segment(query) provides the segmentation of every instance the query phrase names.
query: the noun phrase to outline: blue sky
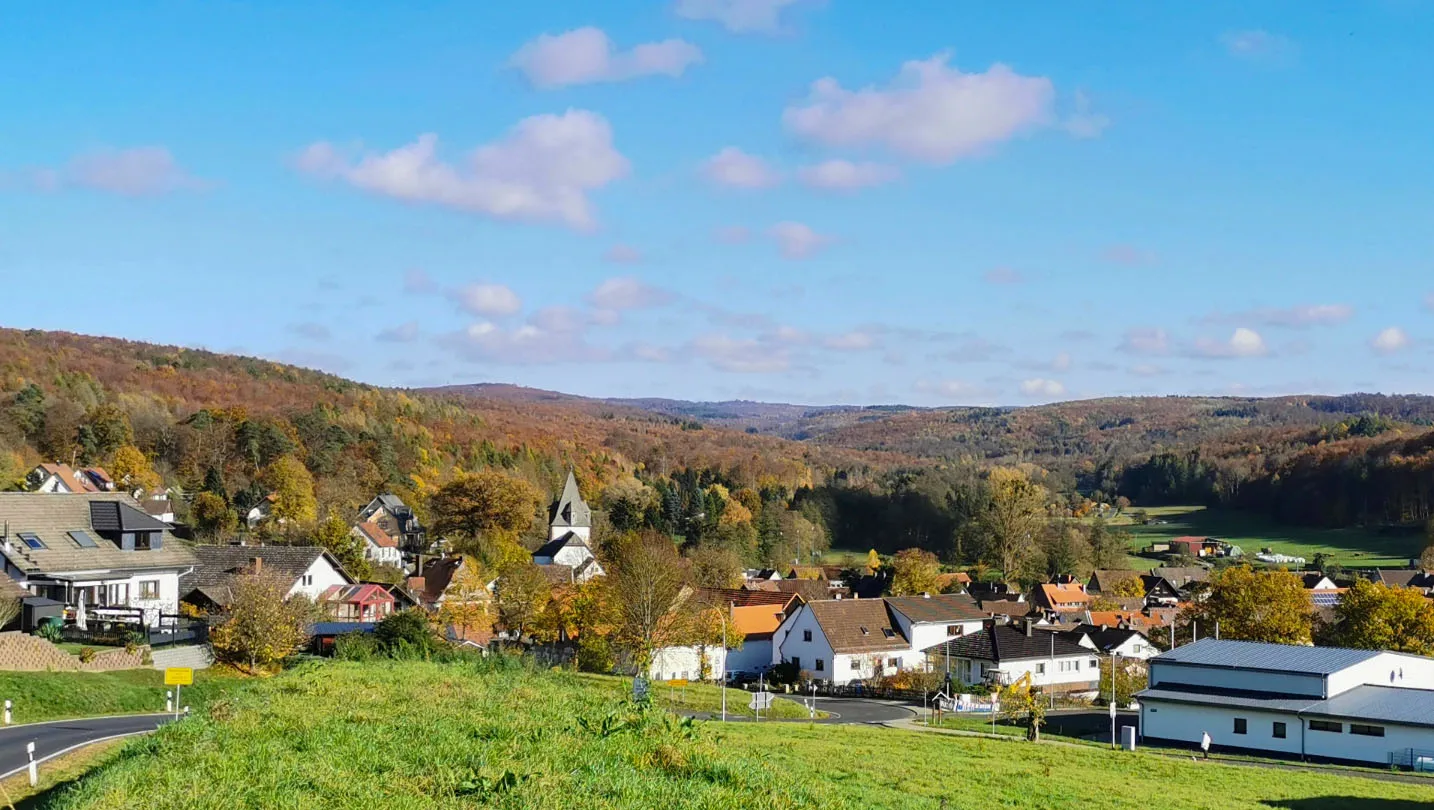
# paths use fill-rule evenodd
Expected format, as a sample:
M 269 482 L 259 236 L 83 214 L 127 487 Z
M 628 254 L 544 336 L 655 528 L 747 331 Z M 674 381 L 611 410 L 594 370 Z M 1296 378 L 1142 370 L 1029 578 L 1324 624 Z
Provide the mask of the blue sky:
M 503 381 L 590 395 L 912 404 L 1025 403 L 1120 394 L 1268 394 L 1362 390 L 1429 393 L 1434 346 L 1434 112 L 1421 83 L 1434 73 L 1434 5 L 1410 1 L 1025 4 L 827 0 L 613 0 L 607 3 L 95 3 L 5 10 L 0 42 L 0 246 L 5 326 L 66 330 L 262 355 L 391 386 Z

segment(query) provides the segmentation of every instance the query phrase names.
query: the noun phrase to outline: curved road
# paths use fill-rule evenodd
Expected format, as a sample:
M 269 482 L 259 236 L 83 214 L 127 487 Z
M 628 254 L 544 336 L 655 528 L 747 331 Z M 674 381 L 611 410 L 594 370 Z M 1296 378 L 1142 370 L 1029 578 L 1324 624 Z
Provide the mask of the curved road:
M 35 760 L 40 761 L 57 756 L 69 750 L 91 743 L 111 738 L 151 732 L 172 718 L 172 714 L 154 714 L 71 720 L 62 720 L 0 728 L 0 778 L 4 778 L 24 770 L 28 762 L 27 743 L 35 742 Z

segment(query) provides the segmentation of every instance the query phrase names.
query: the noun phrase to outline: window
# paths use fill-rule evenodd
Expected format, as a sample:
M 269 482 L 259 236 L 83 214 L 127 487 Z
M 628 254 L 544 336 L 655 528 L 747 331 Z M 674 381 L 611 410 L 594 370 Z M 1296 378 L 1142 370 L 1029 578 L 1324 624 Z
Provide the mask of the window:
M 946 634 L 948 637 L 953 636 L 958 636 L 963 635 L 964 626 L 958 625 L 948 625 L 946 628 Z
M 1350 734 L 1355 735 L 1378 737 L 1385 737 L 1385 727 L 1350 723 Z
M 813 635 L 811 630 L 803 630 L 803 642 L 811 642 L 813 639 Z
M 106 596 L 108 606 L 125 606 L 128 602 L 129 587 L 127 583 L 116 583 L 108 585 Z
M 1308 727 L 1312 731 L 1317 731 L 1337 733 L 1343 733 L 1343 723 L 1326 721 L 1311 720 Z
M 139 532 L 134 535 L 134 549 L 141 551 L 151 550 L 153 546 L 154 533 L 148 532 Z
M 824 671 L 824 659 L 818 657 L 815 662 L 815 671 L 820 672 Z
M 1042 675 L 1046 674 L 1046 663 L 1037 663 L 1035 673 L 1038 675 Z
M 1244 718 L 1233 718 L 1233 733 L 1239 735 L 1245 735 L 1247 732 L 1247 720 Z
M 1273 722 L 1272 737 L 1278 739 L 1285 739 L 1287 734 L 1286 727 L 1286 723 L 1277 721 Z
M 890 658 L 887 662 L 888 667 L 895 669 L 899 669 L 900 665 L 900 658 Z
M 68 532 L 69 537 L 81 548 L 97 548 L 97 543 L 86 531 L 82 530 Z
M 23 543 L 29 548 L 38 550 L 47 548 L 37 535 L 27 532 L 22 532 L 17 535 Z
M 302 577 L 302 584 L 305 586 L 311 586 L 313 583 L 313 574 L 304 574 Z
M 859 659 L 853 659 L 851 662 L 851 669 L 855 671 L 859 671 L 861 669 L 861 665 Z
M 1099 659 L 1089 659 L 1089 667 L 1093 669 L 1099 669 Z
M 159 599 L 159 580 L 143 580 L 138 582 L 138 598 L 143 599 Z
M 889 639 L 895 637 L 894 630 L 890 628 L 883 628 L 883 633 L 885 637 Z
M 868 627 L 862 626 L 858 628 L 863 636 L 868 635 L 869 634 Z

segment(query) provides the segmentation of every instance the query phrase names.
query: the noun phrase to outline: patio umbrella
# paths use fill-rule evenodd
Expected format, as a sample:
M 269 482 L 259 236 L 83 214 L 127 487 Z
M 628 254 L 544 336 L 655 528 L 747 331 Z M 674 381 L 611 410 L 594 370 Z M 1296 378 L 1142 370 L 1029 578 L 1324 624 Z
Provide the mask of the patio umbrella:
M 84 595 L 82 591 L 79 596 L 78 601 L 75 618 L 75 625 L 78 630 L 83 631 L 87 631 L 87 620 L 86 616 Z

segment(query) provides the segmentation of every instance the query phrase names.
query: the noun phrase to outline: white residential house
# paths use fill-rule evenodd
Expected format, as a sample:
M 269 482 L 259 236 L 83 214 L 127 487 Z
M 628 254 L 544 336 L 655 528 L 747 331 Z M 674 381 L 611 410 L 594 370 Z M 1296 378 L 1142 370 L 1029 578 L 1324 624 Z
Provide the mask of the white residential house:
M 1030 675 L 1029 684 L 1047 691 L 1068 692 L 1096 690 L 1100 672 L 1098 652 L 1068 638 L 1062 633 L 1038 629 L 1034 620 L 1027 619 L 1015 625 L 1001 624 L 993 620 L 977 632 L 949 640 L 926 650 L 927 658 L 933 669 L 950 675 L 953 681 L 973 685 L 1011 685 Z
M 170 527 L 146 514 L 135 499 L 123 493 L 47 494 L 0 492 L 0 525 L 5 527 L 0 538 L 0 558 L 4 574 L 31 594 L 55 600 L 74 610 L 82 597 L 90 616 L 113 614 L 117 618 L 133 618 L 153 627 L 160 624 L 160 615 L 178 613 L 180 577 L 191 573 L 198 561 L 185 545 L 170 534 Z
M 396 539 L 391 536 L 376 522 L 364 521 L 354 527 L 350 532 L 364 543 L 364 556 L 376 564 L 402 566 L 403 561 L 402 552 Z
M 359 515 L 359 522 L 375 524 L 381 528 L 383 532 L 393 539 L 400 550 L 412 554 L 426 553 L 429 549 L 425 529 L 411 509 L 397 496 L 390 493 L 385 493 L 376 497 L 361 509 Z
M 534 563 L 542 566 L 561 565 L 572 567 L 573 582 L 581 583 L 606 573 L 590 547 L 591 525 L 591 510 L 580 495 L 574 475 L 570 470 L 560 498 L 551 511 L 550 541 L 533 553 Z
M 1141 734 L 1147 740 L 1191 746 L 1209 733 L 1214 751 L 1242 751 L 1379 766 L 1434 764 L 1434 659 L 1400 653 L 1206 639 L 1170 651 L 1149 660 L 1149 688 L 1139 693 Z
M 726 674 L 727 653 L 719 645 L 702 648 L 693 646 L 665 647 L 654 651 L 652 662 L 649 668 L 648 677 L 653 680 L 695 680 L 703 679 L 704 669 L 707 680 L 722 680 Z
M 248 529 L 254 529 L 270 518 L 275 497 L 272 493 L 245 513 L 245 522 Z
M 884 599 L 902 635 L 908 639 L 911 649 L 923 650 L 952 638 L 979 631 L 990 614 L 982 611 L 973 598 L 965 594 L 925 594 L 916 596 L 888 597 Z
M 921 655 L 914 651 L 882 599 L 841 599 L 810 602 L 796 609 L 782 624 L 780 646 L 774 653 L 775 663 L 791 662 L 810 679 L 839 685 L 897 672 L 921 664 Z
M 222 610 L 232 599 L 232 585 L 236 576 L 275 574 L 292 581 L 285 598 L 301 596 L 315 602 L 333 586 L 357 583 L 327 550 L 314 546 L 246 546 L 242 545 L 202 546 L 193 548 L 199 563 L 194 572 L 181 580 L 183 601 L 206 610 Z
M 115 489 L 112 479 L 102 468 L 94 467 L 75 469 L 68 465 L 57 463 L 39 464 L 27 475 L 26 483 L 28 491 L 51 494 L 92 494 L 111 491 Z

